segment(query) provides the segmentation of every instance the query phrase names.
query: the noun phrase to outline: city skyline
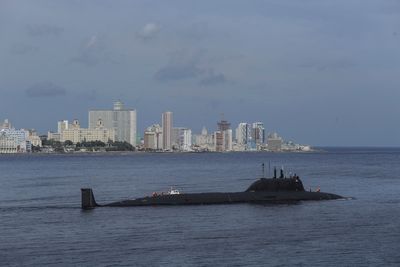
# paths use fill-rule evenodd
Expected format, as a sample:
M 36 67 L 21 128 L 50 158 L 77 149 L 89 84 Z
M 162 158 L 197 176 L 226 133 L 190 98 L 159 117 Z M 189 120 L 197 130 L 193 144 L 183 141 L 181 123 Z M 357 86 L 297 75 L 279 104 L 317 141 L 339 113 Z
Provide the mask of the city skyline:
M 181 124 L 174 125 L 173 112 L 169 111 L 161 112 L 161 120 L 151 122 L 151 125 L 147 125 L 144 129 L 137 130 L 136 123 L 134 126 L 134 134 L 136 138 L 132 136 L 125 140 L 116 134 L 116 141 L 126 141 L 134 146 L 137 145 L 137 140 L 145 138 L 145 133 L 155 126 L 160 126 L 162 132 L 169 132 L 169 136 L 163 135 L 161 144 L 163 144 L 167 141 L 168 145 L 162 145 L 163 149 L 170 149 L 172 145 L 173 130 L 179 128 L 192 130 L 194 128 L 185 126 L 185 127 L 177 126 Z M 98 128 L 100 122 L 102 129 L 108 129 L 119 128 L 112 126 L 116 123 L 111 120 L 107 123 L 107 118 L 113 118 L 112 112 L 113 113 L 120 108 L 116 108 L 116 106 L 120 106 L 124 112 L 125 111 L 134 112 L 134 122 L 136 122 L 136 109 L 124 109 L 124 103 L 120 100 L 114 102 L 114 109 L 107 108 L 103 109 L 92 109 L 88 110 L 89 118 L 87 125 L 87 129 L 93 129 Z M 36 128 L 21 127 L 13 125 L 13 127 L 17 129 L 32 130 L 36 132 L 40 135 L 46 135 L 61 134 L 62 130 L 69 129 L 74 124 L 84 127 L 85 125 L 81 123 L 81 119 L 75 118 L 71 120 L 73 124 L 69 124 L 68 118 L 64 118 L 56 123 L 52 123 L 53 126 L 41 132 Z M 236 125 L 238 128 L 242 124 L 250 124 L 246 122 L 241 122 L 234 124 L 231 128 L 231 123 L 223 119 L 220 121 L 216 120 L 215 125 L 210 127 L 197 125 L 194 129 L 195 134 L 200 134 L 205 130 L 214 130 L 219 131 L 229 129 L 236 132 L 230 133 L 232 137 L 237 138 L 238 135 Z M 263 129 L 263 135 L 261 143 L 264 143 L 265 139 L 265 129 Z M 263 122 L 252 122 L 253 126 L 259 124 L 264 125 Z M 100 112 L 99 115 L 93 115 L 94 112 Z M 9 119 L 5 118 L 3 121 L 8 123 Z M 275 130 L 271 130 L 267 133 L 275 133 Z M 130 142 L 133 138 L 136 142 Z M 220 117 L 224 117 L 221 113 Z
M 140 132 L 157 120 L 162 112 L 169 109 L 176 114 L 175 122 L 199 132 L 204 124 L 210 130 L 220 118 L 219 114 L 224 113 L 231 123 L 262 120 L 268 130 L 277 131 L 288 138 L 321 146 L 400 146 L 400 127 L 397 123 L 400 107 L 397 102 L 400 97 L 398 73 L 400 69 L 398 47 L 400 43 L 400 3 L 395 1 L 380 1 L 366 0 L 361 3 L 341 0 L 330 3 L 317 1 L 298 2 L 288 1 L 255 1 L 251 4 L 245 1 L 202 1 L 195 4 L 183 1 L 120 1 L 112 4 L 106 1 L 5 1 L 0 2 L 1 29 L 0 60 L 0 119 L 9 118 L 17 127 L 36 128 L 40 133 L 53 126 L 53 122 L 67 118 L 79 118 L 83 126 L 88 124 L 86 113 L 90 108 L 108 108 L 111 101 L 121 99 L 138 111 L 138 128 Z
M 68 120 L 57 121 L 57 132 L 48 131 L 47 135 L 39 135 L 35 129 L 15 129 L 7 118 L 0 127 L 0 153 L 55 152 L 87 152 L 88 148 L 94 151 L 115 151 L 119 149 L 134 151 L 183 152 L 217 152 L 262 151 L 272 151 L 276 152 L 283 151 L 301 151 L 305 152 L 312 151 L 311 146 L 307 145 L 296 144 L 292 140 L 286 141 L 275 132 L 269 134 L 265 140 L 265 130 L 263 122 L 245 123 L 239 123 L 235 131 L 235 137 L 229 121 L 223 119 L 217 123 L 216 131 L 209 134 L 204 126 L 201 133 L 192 135 L 192 129 L 173 125 L 173 113 L 169 111 L 162 113 L 162 126 L 156 123 L 146 128 L 142 139 L 136 136 L 136 110 L 126 109 L 122 101 L 116 101 L 112 110 L 89 110 L 89 118 L 90 124 L 88 128 L 81 127 L 79 120 L 75 119 L 70 124 Z

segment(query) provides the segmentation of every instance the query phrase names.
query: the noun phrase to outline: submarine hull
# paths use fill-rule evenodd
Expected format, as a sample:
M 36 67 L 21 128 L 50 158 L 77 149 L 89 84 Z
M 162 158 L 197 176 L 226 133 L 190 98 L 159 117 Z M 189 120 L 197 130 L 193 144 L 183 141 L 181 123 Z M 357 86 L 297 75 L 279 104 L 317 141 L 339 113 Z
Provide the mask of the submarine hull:
M 341 196 L 333 194 L 321 192 L 313 192 L 301 191 L 297 192 L 289 191 L 282 191 L 278 192 L 251 192 L 215 193 L 197 193 L 153 196 L 115 202 L 101 206 L 110 207 L 148 206 L 169 205 L 196 205 L 219 204 L 250 203 L 287 203 L 299 201 L 316 200 L 330 200 L 343 198 Z
M 246 191 L 240 192 L 210 192 L 206 193 L 164 194 L 158 194 L 141 198 L 120 201 L 98 206 L 94 198 L 93 192 L 91 188 L 82 188 L 82 209 L 91 209 L 97 207 L 118 207 L 141 206 L 178 205 L 196 205 L 219 204 L 252 203 L 287 203 L 299 201 L 316 200 L 330 200 L 343 198 L 341 196 L 329 193 L 305 191 L 302 183 L 299 177 L 297 176 L 290 178 L 261 178 L 252 183 Z

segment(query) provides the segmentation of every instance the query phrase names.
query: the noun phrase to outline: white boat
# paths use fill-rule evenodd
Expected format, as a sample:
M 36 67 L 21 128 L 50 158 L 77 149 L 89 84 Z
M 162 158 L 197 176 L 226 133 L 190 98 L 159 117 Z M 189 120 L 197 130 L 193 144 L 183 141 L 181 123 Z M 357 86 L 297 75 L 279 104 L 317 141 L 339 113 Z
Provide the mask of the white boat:
M 171 186 L 171 188 L 167 193 L 170 195 L 175 195 L 180 194 L 179 190 L 175 189 L 174 190 Z

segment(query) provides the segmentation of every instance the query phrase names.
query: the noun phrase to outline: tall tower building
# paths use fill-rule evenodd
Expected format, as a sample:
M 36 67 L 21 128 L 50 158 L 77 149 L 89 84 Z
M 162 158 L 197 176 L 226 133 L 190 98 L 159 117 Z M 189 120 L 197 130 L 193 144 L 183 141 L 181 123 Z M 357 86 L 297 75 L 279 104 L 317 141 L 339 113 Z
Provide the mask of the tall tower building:
M 221 121 L 217 123 L 218 127 L 218 131 L 224 131 L 230 129 L 230 123 L 225 120 L 221 120 Z
M 232 150 L 232 131 L 230 128 L 230 124 L 229 122 L 225 120 L 221 120 L 221 121 L 217 123 L 218 129 L 219 130 L 214 133 L 215 139 L 214 143 L 215 145 L 215 151 L 219 152 Z
M 191 150 L 192 142 L 192 134 L 191 129 L 186 128 L 182 127 L 175 127 L 174 129 L 173 127 L 173 132 L 172 143 L 173 147 L 181 151 L 189 151 Z
M 136 146 L 137 128 L 136 114 L 136 110 L 132 109 L 126 109 L 121 101 L 115 101 L 113 110 L 89 110 L 89 128 L 94 129 L 98 127 L 99 120 L 101 120 L 103 128 L 111 129 L 115 129 L 115 141 L 124 141 L 129 143 L 134 146 Z
M 250 135 L 251 129 L 249 124 L 244 122 L 241 123 L 240 122 L 236 130 L 236 140 L 239 145 L 247 145 L 250 140 Z
M 252 126 L 252 138 L 256 145 L 265 143 L 265 130 L 264 126 L 262 122 L 254 122 Z
M 167 150 L 171 150 L 172 148 L 172 141 L 173 121 L 173 113 L 169 111 L 162 113 L 162 119 L 163 139 L 163 149 Z

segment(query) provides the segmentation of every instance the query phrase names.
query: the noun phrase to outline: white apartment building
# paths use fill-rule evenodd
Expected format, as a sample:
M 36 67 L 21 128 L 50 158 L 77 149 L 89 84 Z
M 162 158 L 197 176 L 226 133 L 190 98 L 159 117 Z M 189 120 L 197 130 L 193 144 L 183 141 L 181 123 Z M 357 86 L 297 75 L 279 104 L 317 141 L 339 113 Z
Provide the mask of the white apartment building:
M 251 147 L 251 125 L 248 123 L 243 122 L 239 123 L 237 128 L 236 131 L 236 141 L 238 150 L 249 150 Z
M 28 140 L 29 132 L 23 129 L 19 130 L 14 129 L 8 121 L 9 120 L 5 120 L 0 131 L 0 153 L 25 153 L 31 151 L 31 142 Z
M 113 110 L 89 110 L 89 129 L 94 129 L 97 127 L 97 123 L 99 119 L 103 122 L 104 128 L 109 129 L 114 129 L 115 137 L 113 140 L 118 141 L 125 141 L 129 143 L 134 146 L 136 146 L 137 130 L 137 123 L 136 110 L 132 109 L 126 109 L 121 101 L 115 101 Z
M 191 147 L 192 143 L 191 141 L 192 137 L 192 133 L 191 129 L 180 127 L 176 127 L 178 128 L 173 128 L 173 146 L 177 149 L 181 151 L 191 151 Z

